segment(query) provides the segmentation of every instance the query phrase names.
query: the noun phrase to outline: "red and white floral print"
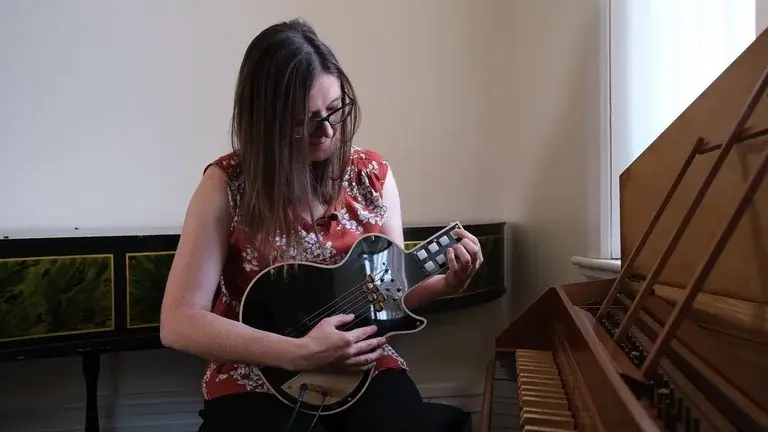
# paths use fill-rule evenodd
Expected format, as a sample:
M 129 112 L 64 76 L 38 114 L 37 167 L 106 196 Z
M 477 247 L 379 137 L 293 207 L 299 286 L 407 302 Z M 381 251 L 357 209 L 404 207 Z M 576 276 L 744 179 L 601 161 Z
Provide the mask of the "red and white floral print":
M 389 167 L 388 163 L 374 151 L 353 147 L 350 162 L 344 177 L 341 205 L 333 210 L 340 218 L 337 222 L 326 227 L 319 227 L 317 234 L 313 227 L 300 227 L 301 245 L 299 250 L 285 250 L 285 239 L 278 236 L 274 241 L 275 248 L 283 248 L 289 259 L 331 265 L 342 261 L 353 244 L 362 234 L 379 232 L 387 216 L 387 209 L 382 199 L 382 191 Z M 244 242 L 241 230 L 239 206 L 244 188 L 242 173 L 237 155 L 232 152 L 212 162 L 227 175 L 228 182 L 228 195 L 233 222 L 230 231 L 229 252 L 222 273 L 213 308 L 214 313 L 233 320 L 238 320 L 241 299 L 250 281 L 272 264 L 269 259 Z M 245 392 L 271 392 L 260 373 L 258 366 L 208 361 L 202 381 L 202 391 L 206 400 L 227 394 Z M 406 364 L 389 345 L 384 345 L 385 355 L 375 364 L 374 373 L 386 368 L 406 368 Z

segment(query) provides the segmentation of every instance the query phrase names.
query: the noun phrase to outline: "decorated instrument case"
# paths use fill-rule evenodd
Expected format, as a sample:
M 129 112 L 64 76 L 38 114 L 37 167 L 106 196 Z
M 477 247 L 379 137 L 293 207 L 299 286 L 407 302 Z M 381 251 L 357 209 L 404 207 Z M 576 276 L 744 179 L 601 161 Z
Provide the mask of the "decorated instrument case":
M 93 232 L 74 230 L 68 233 L 1 233 L 0 246 L 0 360 L 63 356 L 91 350 L 99 351 L 161 348 L 158 333 L 159 313 L 166 282 L 178 240 L 178 234 L 159 231 L 137 235 L 141 230 L 124 233 Z M 485 260 L 465 292 L 443 298 L 413 312 L 423 314 L 463 308 L 495 300 L 504 294 L 505 254 L 505 223 L 465 225 L 480 240 Z M 442 228 L 438 225 L 405 228 L 406 250 L 420 243 Z

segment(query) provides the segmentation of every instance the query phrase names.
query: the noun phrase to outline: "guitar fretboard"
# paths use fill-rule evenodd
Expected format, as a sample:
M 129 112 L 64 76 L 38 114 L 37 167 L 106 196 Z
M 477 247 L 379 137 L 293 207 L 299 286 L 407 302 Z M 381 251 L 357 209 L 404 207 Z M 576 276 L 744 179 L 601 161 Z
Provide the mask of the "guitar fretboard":
M 457 222 L 450 225 L 429 239 L 410 251 L 410 254 L 417 263 L 426 277 L 428 277 L 438 273 L 448 266 L 446 254 L 447 249 L 461 241 L 451 232 L 462 227 Z

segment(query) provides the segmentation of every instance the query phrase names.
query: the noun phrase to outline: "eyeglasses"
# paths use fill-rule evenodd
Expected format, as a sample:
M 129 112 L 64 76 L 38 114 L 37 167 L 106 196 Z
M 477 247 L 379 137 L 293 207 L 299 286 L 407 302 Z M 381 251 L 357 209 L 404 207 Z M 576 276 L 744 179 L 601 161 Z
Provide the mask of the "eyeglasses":
M 351 101 L 332 111 L 323 117 L 309 119 L 307 128 L 307 132 L 310 134 L 314 133 L 322 124 L 324 122 L 328 122 L 331 127 L 333 127 L 341 123 L 348 118 L 352 111 L 351 107 L 354 106 L 355 102 Z

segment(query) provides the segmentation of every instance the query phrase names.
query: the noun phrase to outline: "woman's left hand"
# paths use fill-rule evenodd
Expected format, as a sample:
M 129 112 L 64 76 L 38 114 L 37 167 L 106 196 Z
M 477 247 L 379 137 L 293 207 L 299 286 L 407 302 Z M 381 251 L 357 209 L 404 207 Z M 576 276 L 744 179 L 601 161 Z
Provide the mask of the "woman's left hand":
M 457 229 L 452 233 L 460 239 L 459 243 L 453 246 L 447 250 L 446 255 L 449 269 L 445 277 L 446 286 L 452 291 L 459 291 L 465 289 L 472 277 L 483 261 L 483 257 L 481 248 L 478 239 L 468 232 L 462 229 Z

